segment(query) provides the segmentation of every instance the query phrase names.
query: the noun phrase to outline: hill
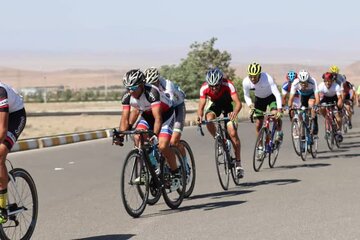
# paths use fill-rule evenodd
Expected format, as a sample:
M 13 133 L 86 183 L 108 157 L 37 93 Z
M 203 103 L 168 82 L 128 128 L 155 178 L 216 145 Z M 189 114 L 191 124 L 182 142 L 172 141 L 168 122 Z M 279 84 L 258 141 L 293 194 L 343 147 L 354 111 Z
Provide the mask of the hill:
M 100 69 L 102 70 L 84 69 L 69 69 L 58 71 L 49 71 L 45 72 L 37 71 L 25 70 L 10 68 L 0 67 L 0 81 L 7 83 L 15 88 L 49 86 L 64 86 L 77 89 L 80 88 L 95 87 L 103 85 L 109 86 L 122 84 L 122 77 L 126 70 Z M 321 77 L 324 72 L 328 70 L 329 66 L 319 65 L 280 64 L 262 64 L 263 71 L 267 72 L 274 77 L 278 84 L 281 84 L 285 79 L 285 74 L 292 69 L 297 71 L 301 69 L 307 69 L 318 81 L 322 81 Z M 357 86 L 360 85 L 360 61 L 358 61 L 346 66 L 340 66 L 341 73 L 345 74 L 349 80 Z M 233 66 L 236 70 L 236 74 L 242 78 L 246 76 L 246 72 L 247 64 L 238 64 Z

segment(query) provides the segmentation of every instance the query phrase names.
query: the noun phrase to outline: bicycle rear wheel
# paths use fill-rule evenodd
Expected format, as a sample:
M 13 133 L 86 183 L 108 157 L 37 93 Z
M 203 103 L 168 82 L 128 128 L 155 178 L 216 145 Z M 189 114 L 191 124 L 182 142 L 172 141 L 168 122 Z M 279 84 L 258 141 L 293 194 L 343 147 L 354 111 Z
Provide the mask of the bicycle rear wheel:
M 36 187 L 34 182 L 30 174 L 26 170 L 18 168 L 15 168 L 9 172 L 10 178 L 13 178 L 9 181 L 8 188 L 8 204 L 7 208 L 8 214 L 8 221 L 0 226 L 0 238 L 5 240 L 14 239 L 26 240 L 30 239 L 34 231 L 37 222 L 38 208 L 38 199 Z
M 194 156 L 190 146 L 185 140 L 180 140 L 180 143 L 184 146 L 186 154 L 185 161 L 186 177 L 186 185 L 185 198 L 189 197 L 192 193 L 194 189 L 196 177 L 196 168 Z
M 344 134 L 347 134 L 348 130 L 349 123 L 349 119 L 346 113 L 344 113 L 344 115 L 342 119 L 342 126 Z
M 300 146 L 300 142 L 299 137 L 300 129 L 299 120 L 295 118 L 294 118 L 291 124 L 291 129 L 292 143 L 295 151 L 298 156 L 300 156 L 300 150 L 301 152 Z
M 260 131 L 257 138 L 255 145 L 253 157 L 253 167 L 256 172 L 258 172 L 260 169 L 263 163 L 266 156 L 266 150 L 267 142 L 266 144 L 267 133 L 267 129 L 263 127 Z
M 179 151 L 176 147 L 171 147 L 172 151 L 174 152 L 175 156 L 176 163 L 178 167 L 178 173 L 175 175 L 171 174 L 171 171 L 169 166 L 165 160 L 161 161 L 161 172 L 160 176 L 164 185 L 162 189 L 163 197 L 165 201 L 169 208 L 174 209 L 178 208 L 181 204 L 184 198 L 186 189 L 186 172 L 184 166 L 184 162 L 182 156 Z
M 219 138 L 215 139 L 215 160 L 218 177 L 221 185 L 224 190 L 228 190 L 229 182 L 229 167 L 228 163 L 229 163 L 228 155 L 226 152 L 226 147 L 222 139 L 223 138 Z
M 307 139 L 307 131 L 306 127 L 305 122 L 301 122 L 300 129 L 300 150 L 301 148 L 300 155 L 302 160 L 305 161 L 306 161 L 308 152 L 308 143 L 306 137 Z
M 137 149 L 133 149 L 128 154 L 123 165 L 121 177 L 121 195 L 123 204 L 126 210 L 129 215 L 135 218 L 139 217 L 145 209 L 146 205 L 149 195 L 149 173 L 144 161 L 142 157 L 139 153 Z

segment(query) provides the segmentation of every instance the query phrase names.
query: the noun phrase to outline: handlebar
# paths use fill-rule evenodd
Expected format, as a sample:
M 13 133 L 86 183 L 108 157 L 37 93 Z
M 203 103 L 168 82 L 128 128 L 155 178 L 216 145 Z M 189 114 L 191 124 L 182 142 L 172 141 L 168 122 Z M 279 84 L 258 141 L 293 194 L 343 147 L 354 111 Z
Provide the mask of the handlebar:
M 231 119 L 228 117 L 221 117 L 223 118 L 218 118 L 210 120 L 204 120 L 199 124 L 198 125 L 198 131 L 200 131 L 200 133 L 203 137 L 204 135 L 204 133 L 202 129 L 202 125 L 205 125 L 209 123 L 213 123 L 229 121 Z

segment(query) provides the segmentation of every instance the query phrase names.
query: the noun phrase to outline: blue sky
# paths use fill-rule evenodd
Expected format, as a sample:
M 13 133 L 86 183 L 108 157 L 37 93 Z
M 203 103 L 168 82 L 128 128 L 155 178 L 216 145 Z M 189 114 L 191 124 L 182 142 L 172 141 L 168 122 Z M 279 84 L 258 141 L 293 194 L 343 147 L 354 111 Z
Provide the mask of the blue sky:
M 141 1 L 101 0 L 60 0 L 54 1 L 40 0 L 30 1 L 2 1 L 0 11 L 0 64 L 15 64 L 22 59 L 25 63 L 28 56 L 37 56 L 44 59 L 64 61 L 68 56 L 76 66 L 74 58 L 78 58 L 77 64 L 88 59 L 90 66 L 90 61 L 103 60 L 104 65 L 129 62 L 149 62 L 165 64 L 176 63 L 187 54 L 190 44 L 196 41 L 202 42 L 214 37 L 218 38 L 215 47 L 229 51 L 232 55 L 234 63 L 245 63 L 255 59 L 264 62 L 284 63 L 288 62 L 325 63 L 331 58 L 345 64 L 358 60 L 360 55 L 359 1 L 351 0 L 336 1 L 330 0 L 311 0 L 293 1 L 289 0 L 253 1 L 226 0 L 222 1 L 188 0 L 177 1 L 163 0 Z

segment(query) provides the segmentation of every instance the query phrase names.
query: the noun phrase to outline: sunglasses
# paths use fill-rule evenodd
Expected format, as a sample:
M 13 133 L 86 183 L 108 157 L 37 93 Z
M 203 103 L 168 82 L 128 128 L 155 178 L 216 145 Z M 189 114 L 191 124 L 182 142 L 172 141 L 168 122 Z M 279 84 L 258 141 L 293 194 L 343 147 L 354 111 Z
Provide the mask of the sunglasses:
M 217 84 L 217 85 L 208 86 L 212 89 L 215 89 L 219 87 L 221 84 Z
M 139 87 L 141 85 L 137 85 L 135 86 L 131 86 L 126 88 L 127 90 L 132 91 L 136 91 Z

